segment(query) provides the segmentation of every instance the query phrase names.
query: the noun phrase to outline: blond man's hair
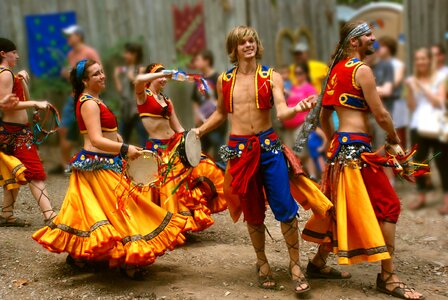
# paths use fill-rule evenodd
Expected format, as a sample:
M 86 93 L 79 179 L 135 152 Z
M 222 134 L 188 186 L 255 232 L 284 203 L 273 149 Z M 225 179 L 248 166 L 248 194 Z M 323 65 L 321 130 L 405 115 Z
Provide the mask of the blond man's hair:
M 244 39 L 249 38 L 253 38 L 257 44 L 256 59 L 259 60 L 263 56 L 264 48 L 258 35 L 254 28 L 247 26 L 237 26 L 230 31 L 227 36 L 226 47 L 230 62 L 235 65 L 237 64 L 238 60 L 237 53 L 237 47 Z

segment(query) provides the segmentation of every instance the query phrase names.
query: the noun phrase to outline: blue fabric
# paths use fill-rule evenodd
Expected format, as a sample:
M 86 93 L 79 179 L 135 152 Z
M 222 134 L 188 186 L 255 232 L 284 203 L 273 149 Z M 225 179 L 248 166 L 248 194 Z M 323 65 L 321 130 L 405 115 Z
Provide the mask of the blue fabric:
M 59 77 L 61 68 L 65 65 L 65 59 L 70 49 L 64 36 L 62 30 L 68 26 L 76 24 L 76 16 L 75 12 L 56 13 L 25 16 L 25 22 L 27 33 L 27 39 L 29 58 L 30 70 L 35 76 L 42 77 Z
M 298 211 L 298 205 L 291 195 L 288 171 L 285 157 L 282 151 L 279 151 L 275 148 L 271 150 L 266 150 L 266 140 L 270 140 L 269 145 L 276 145 L 280 140 L 268 138 L 268 136 L 274 132 L 273 128 L 257 134 L 257 136 L 262 147 L 260 157 L 260 170 L 262 181 L 269 205 L 277 221 L 284 222 L 288 222 L 295 218 Z M 230 140 L 239 141 L 243 143 L 249 139 L 241 137 L 230 136 Z M 229 147 L 234 150 L 238 149 Z M 260 199 L 260 201 L 264 201 L 264 199 Z
M 74 99 L 72 95 L 68 96 L 66 100 L 62 110 L 61 123 L 61 127 L 68 128 L 72 127 L 74 122 L 75 124 L 76 122 L 75 114 Z

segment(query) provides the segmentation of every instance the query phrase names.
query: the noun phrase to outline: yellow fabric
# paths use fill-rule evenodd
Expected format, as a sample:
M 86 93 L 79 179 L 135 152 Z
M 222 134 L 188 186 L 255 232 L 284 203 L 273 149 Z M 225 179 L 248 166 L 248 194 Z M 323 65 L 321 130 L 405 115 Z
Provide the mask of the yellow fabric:
M 227 205 L 226 200 L 224 196 L 224 174 L 222 170 L 217 167 L 215 163 L 211 159 L 207 158 L 203 158 L 199 164 L 199 165 L 194 168 L 192 172 L 192 176 L 193 182 L 198 182 L 196 185 L 198 189 L 200 189 L 206 200 L 206 206 L 210 209 L 211 213 L 218 213 L 227 209 Z M 213 185 L 214 190 L 211 190 L 209 184 Z
M 158 151 L 163 166 L 170 169 L 158 188 L 158 197 L 154 197 L 154 202 L 171 213 L 178 213 L 188 217 L 188 222 L 184 230 L 199 231 L 203 230 L 215 224 L 210 214 L 224 210 L 227 206 L 224 202 L 222 187 L 224 181 L 222 172 L 218 168 L 210 159 L 203 159 L 196 168 L 186 168 L 179 157 L 175 155 L 176 147 L 170 151 L 166 150 Z M 199 186 L 195 188 L 195 179 L 202 176 L 207 176 L 214 184 L 218 193 L 218 199 L 208 199 L 206 193 Z M 210 208 L 207 206 L 209 202 L 212 204 Z
M 328 199 L 320 190 L 318 184 L 303 175 L 299 175 L 297 176 L 290 176 L 289 183 L 290 181 L 290 189 L 292 197 L 306 210 L 311 209 L 316 217 L 320 219 L 326 217 L 334 205 Z M 242 213 L 242 208 L 240 203 L 240 199 L 238 195 L 233 194 L 231 185 L 232 179 L 231 173 L 226 170 L 224 180 L 224 187 L 223 187 L 230 215 L 234 222 L 238 221 Z
M 309 76 L 310 74 L 311 83 L 317 91 L 319 93 L 321 92 L 322 84 L 327 74 L 328 70 L 328 66 L 324 63 L 319 61 L 313 60 L 308 60 Z M 296 64 L 291 64 L 290 67 L 290 72 L 289 77 L 293 85 L 297 85 L 297 80 L 295 76 L 295 72 Z
M 0 152 L 0 186 L 4 186 L 8 190 L 17 189 L 22 185 L 27 183 L 24 173 L 26 169 L 19 159 L 13 156 Z
M 333 252 L 339 256 L 338 260 L 339 264 L 352 264 L 364 261 L 373 262 L 390 258 L 380 227 L 369 198 L 360 170 L 357 168 L 339 166 L 339 164 L 335 164 L 330 172 L 333 171 L 325 179 L 331 187 L 330 198 L 335 207 L 335 213 L 324 218 L 314 215 L 309 219 L 301 236 L 306 240 L 327 245 L 327 248 L 332 248 Z
M 328 199 L 320 190 L 318 184 L 310 179 L 303 175 L 297 176 L 290 176 L 290 187 L 291 193 L 294 199 L 306 210 L 311 209 L 316 216 L 320 218 L 324 218 L 333 205 Z
M 117 266 L 123 263 L 131 265 L 147 265 L 153 263 L 157 256 L 161 255 L 168 249 L 173 249 L 176 245 L 184 243 L 184 237 L 181 233 L 185 227 L 187 221 L 185 217 L 170 213 L 154 204 L 151 200 L 151 192 L 143 193 L 134 190 L 127 203 L 126 212 L 117 209 L 117 193 L 115 189 L 119 183 L 125 189 L 129 188 L 125 180 L 121 180 L 121 175 L 111 170 L 75 171 L 71 174 L 69 187 L 61 209 L 57 217 L 53 220 L 52 224 L 37 231 L 33 234 L 33 239 L 52 252 L 67 252 L 75 258 L 84 258 L 92 260 L 108 260 L 110 266 Z

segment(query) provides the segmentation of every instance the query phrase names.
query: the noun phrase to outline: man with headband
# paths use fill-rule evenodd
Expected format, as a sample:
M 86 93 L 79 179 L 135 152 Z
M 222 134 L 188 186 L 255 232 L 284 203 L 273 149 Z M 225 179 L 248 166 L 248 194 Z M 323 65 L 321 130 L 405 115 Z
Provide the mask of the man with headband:
M 340 264 L 352 264 L 365 261 L 370 262 L 381 261 L 381 272 L 377 277 L 377 289 L 381 292 L 403 299 L 424 299 L 422 295 L 400 281 L 396 274 L 392 259 L 395 247 L 395 230 L 400 211 L 400 202 L 384 171 L 382 166 L 395 167 L 387 157 L 380 157 L 371 149 L 371 138 L 368 134 L 368 114 L 372 113 L 377 123 L 387 134 L 387 141 L 398 156 L 404 155 L 403 151 L 398 145 L 400 141 L 388 112 L 384 107 L 376 89 L 375 79 L 371 69 L 361 61 L 374 52 L 375 37 L 366 23 L 346 23 L 341 30 L 339 44 L 333 57 L 333 61 L 322 97 L 321 125 L 327 137 L 331 142 L 326 154 L 330 163 L 323 178 L 321 189 L 334 204 L 335 213 L 324 218 L 311 217 L 307 223 L 303 232 L 303 239 L 321 244 L 316 255 L 307 268 L 307 275 L 312 278 L 332 278 L 332 272 L 327 272 L 326 260 L 331 249 L 336 253 Z M 337 133 L 331 127 L 331 114 L 335 110 L 338 115 L 340 124 Z
M 257 258 L 257 271 L 259 288 L 274 289 L 276 285 L 265 251 L 265 227 L 264 223 L 267 200 L 277 221 L 280 221 L 282 233 L 286 242 L 290 260 L 289 269 L 294 287 L 294 292 L 298 294 L 308 291 L 310 287 L 300 269 L 299 256 L 298 223 L 297 217 L 298 205 L 294 199 L 300 201 L 301 196 L 291 195 L 297 191 L 301 193 L 307 191 L 306 200 L 320 204 L 324 215 L 332 205 L 306 176 L 289 177 L 285 155 L 287 151 L 272 128 L 271 109 L 275 107 L 279 119 L 284 120 L 292 118 L 299 112 L 311 109 L 315 104 L 314 96 L 308 97 L 293 107 L 288 107 L 284 98 L 283 81 L 280 75 L 271 68 L 257 64 L 257 60 L 262 58 L 263 47 L 256 31 L 252 27 L 240 26 L 230 31 L 227 37 L 227 52 L 231 62 L 235 67 L 221 74 L 217 83 L 218 101 L 217 109 L 204 124 L 195 130 L 200 137 L 224 122 L 228 115 L 231 115 L 231 132 L 228 145 L 221 147 L 221 156 L 228 164 L 225 181 L 225 196 L 232 219 L 236 222 L 243 213 Z M 290 180 L 298 180 L 294 184 L 290 184 Z
M 0 227 L 15 226 L 23 227 L 30 224 L 26 221 L 14 216 L 13 208 L 18 195 L 20 185 L 29 183 L 31 192 L 38 203 L 46 222 L 50 221 L 56 214 L 51 206 L 45 184 L 46 175 L 39 157 L 36 146 L 33 142 L 33 134 L 28 121 L 27 109 L 31 108 L 38 109 L 45 109 L 48 105 L 48 101 L 29 101 L 26 87 L 29 77 L 26 71 L 20 71 L 16 76 L 12 71 L 19 57 L 16 47 L 12 41 L 0 37 L 0 100 L 15 94 L 20 101 L 12 108 L 3 110 L 3 116 L 0 122 L 0 184 L 4 190 L 4 198 L 0 216 Z

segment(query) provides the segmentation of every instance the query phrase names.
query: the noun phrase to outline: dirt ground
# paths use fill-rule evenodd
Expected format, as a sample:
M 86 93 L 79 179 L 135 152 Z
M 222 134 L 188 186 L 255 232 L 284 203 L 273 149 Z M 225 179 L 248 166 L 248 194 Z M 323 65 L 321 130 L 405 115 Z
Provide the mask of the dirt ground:
M 192 235 L 189 243 L 161 257 L 150 267 L 144 281 L 133 281 L 122 277 L 117 270 L 100 270 L 93 273 L 78 273 L 65 264 L 66 254 L 51 254 L 31 239 L 32 233 L 43 225 L 42 217 L 29 191 L 26 186 L 21 192 L 16 207 L 16 214 L 32 222 L 32 226 L 25 228 L 0 228 L 0 299 L 202 299 L 296 299 L 287 272 L 287 250 L 281 236 L 279 225 L 269 213 L 266 224 L 274 239 L 268 237 L 267 251 L 274 274 L 280 286 L 276 292 L 256 288 L 255 257 L 248 238 L 245 225 L 240 222 L 234 225 L 226 211 L 215 216 L 215 223 L 209 230 Z M 429 207 L 417 212 L 412 212 L 404 208 L 398 226 L 396 252 L 396 262 L 401 279 L 425 294 L 428 299 L 448 299 L 448 217 L 442 217 L 435 210 L 441 199 L 441 193 L 436 191 L 429 194 Z M 376 263 L 339 268 L 354 274 L 351 279 L 343 281 L 310 280 L 312 291 L 300 297 L 304 299 L 393 299 L 375 291 L 375 279 L 380 266 Z M 68 176 L 49 176 L 48 187 L 56 208 L 61 206 L 68 183 Z M 410 184 L 398 183 L 397 188 L 404 207 L 413 199 L 414 189 Z M 301 245 L 301 261 L 303 270 L 316 249 L 316 245 L 304 241 Z M 300 225 L 302 229 L 310 213 L 301 210 Z M 329 263 L 336 264 L 333 257 Z

